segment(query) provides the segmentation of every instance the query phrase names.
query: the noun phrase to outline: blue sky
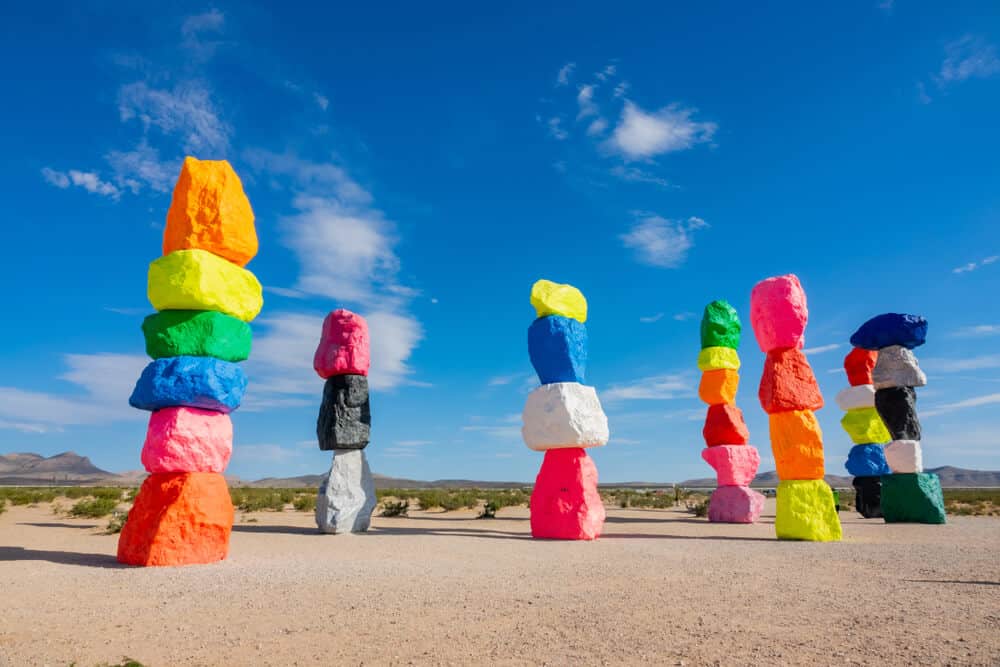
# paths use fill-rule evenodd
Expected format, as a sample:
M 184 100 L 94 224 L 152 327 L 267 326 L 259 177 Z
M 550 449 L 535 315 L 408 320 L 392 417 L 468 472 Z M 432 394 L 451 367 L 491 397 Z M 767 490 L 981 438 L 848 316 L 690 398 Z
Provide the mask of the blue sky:
M 851 332 L 868 317 L 888 310 L 924 314 L 931 323 L 928 343 L 917 351 L 930 382 L 920 393 L 926 464 L 1000 469 L 1000 9 L 995 2 L 919 3 L 870 0 L 820 8 L 804 2 L 740 8 L 729 3 L 565 4 L 511 3 L 471 8 L 465 3 L 368 8 L 176 4 L 167 12 L 126 4 L 18 4 L 0 27 L 4 88 L 4 236 L 0 260 L 7 316 L 0 332 L 0 451 L 80 452 L 108 470 L 138 469 L 147 415 L 126 406 L 144 359 L 140 321 L 151 310 L 145 298 L 146 265 L 158 256 L 169 195 L 184 154 L 232 161 L 254 206 L 262 250 L 249 266 L 266 286 L 264 311 L 255 323 L 248 400 L 234 416 L 236 443 L 230 473 L 246 478 L 322 472 L 330 457 L 316 448 L 314 427 L 323 384 L 310 368 L 324 313 L 345 306 L 368 316 L 373 336 L 373 441 L 367 450 L 376 473 L 417 478 L 533 479 L 542 459 L 520 442 L 519 413 L 534 380 L 526 349 L 530 285 L 542 277 L 579 286 L 590 301 L 590 383 L 597 387 L 611 421 L 612 443 L 592 452 L 604 481 L 681 479 L 712 474 L 700 458 L 703 406 L 697 399 L 698 320 L 707 301 L 728 298 L 747 321 L 750 289 L 763 277 L 795 271 L 808 292 L 811 314 L 806 346 L 829 405 L 818 414 L 826 435 L 827 470 L 841 474 L 849 443 L 832 396 L 847 382 L 841 366 Z M 766 469 L 772 469 L 766 419 L 755 397 L 763 359 L 746 324 L 740 403 Z

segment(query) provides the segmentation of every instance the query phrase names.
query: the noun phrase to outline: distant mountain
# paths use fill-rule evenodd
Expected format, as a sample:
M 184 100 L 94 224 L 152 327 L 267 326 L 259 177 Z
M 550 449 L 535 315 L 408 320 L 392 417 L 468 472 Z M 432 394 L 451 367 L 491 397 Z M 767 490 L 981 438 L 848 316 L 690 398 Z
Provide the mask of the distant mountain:
M 376 489 L 403 488 L 408 489 L 447 488 L 518 488 L 531 485 L 527 483 L 513 482 L 495 482 L 455 479 L 427 481 L 389 477 L 373 474 Z M 282 478 L 267 478 L 243 484 L 252 487 L 275 488 L 317 488 L 322 480 L 322 475 L 305 475 L 296 477 Z
M 78 455 L 72 452 L 65 452 L 48 458 L 32 453 L 16 453 L 0 455 L 0 484 L 33 485 L 68 484 L 72 485 L 81 484 L 118 483 L 120 476 L 94 466 L 89 458 Z
M 1000 471 L 982 471 L 958 468 L 949 466 L 927 469 L 926 472 L 937 473 L 943 487 L 954 488 L 987 487 L 1000 487 Z M 757 474 L 751 486 L 758 488 L 771 487 L 776 487 L 779 481 L 775 470 Z M 678 486 L 693 488 L 713 488 L 717 485 L 715 478 L 698 478 L 679 482 Z M 825 479 L 830 486 L 837 488 L 852 488 L 852 476 L 826 475 Z

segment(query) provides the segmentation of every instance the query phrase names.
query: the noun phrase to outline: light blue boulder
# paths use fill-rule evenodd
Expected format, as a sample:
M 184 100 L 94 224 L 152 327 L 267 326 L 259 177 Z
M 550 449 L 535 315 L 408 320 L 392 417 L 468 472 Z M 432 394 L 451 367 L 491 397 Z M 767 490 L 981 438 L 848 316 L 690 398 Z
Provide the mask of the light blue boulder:
M 146 366 L 141 375 L 129 400 L 131 406 L 140 409 L 154 411 L 165 407 L 184 406 L 228 413 L 239 407 L 247 385 L 247 380 L 241 368 L 236 364 L 211 357 L 178 356 L 157 359 Z

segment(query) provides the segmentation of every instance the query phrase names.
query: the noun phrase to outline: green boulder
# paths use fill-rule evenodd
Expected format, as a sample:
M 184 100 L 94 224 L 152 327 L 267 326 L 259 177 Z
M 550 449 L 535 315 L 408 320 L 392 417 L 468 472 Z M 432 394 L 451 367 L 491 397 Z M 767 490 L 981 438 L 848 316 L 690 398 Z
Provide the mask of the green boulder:
M 252 336 L 250 326 L 245 322 L 220 312 L 195 310 L 165 310 L 145 318 L 142 325 L 147 353 L 153 359 L 181 356 L 208 356 L 231 362 L 245 361 L 250 353 Z
M 717 300 L 710 303 L 705 307 L 700 332 L 702 349 L 710 347 L 726 347 L 734 349 L 738 349 L 741 337 L 741 322 L 735 309 L 727 302 L 723 300 Z
M 898 473 L 881 476 L 881 502 L 883 515 L 886 523 L 911 523 L 944 524 L 946 520 L 943 497 L 939 477 L 932 473 Z

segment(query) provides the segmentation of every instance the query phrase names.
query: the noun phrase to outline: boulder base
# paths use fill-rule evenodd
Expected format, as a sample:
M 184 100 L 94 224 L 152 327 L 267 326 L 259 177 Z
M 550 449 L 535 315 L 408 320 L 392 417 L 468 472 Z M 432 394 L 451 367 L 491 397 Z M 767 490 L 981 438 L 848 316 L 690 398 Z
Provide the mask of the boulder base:
M 152 473 L 203 472 L 223 473 L 228 464 L 232 452 L 233 432 L 232 422 L 228 414 L 188 407 L 169 407 L 152 412 L 147 430 L 147 434 L 141 454 L 141 460 L 146 470 Z
M 556 315 L 537 318 L 528 328 L 528 348 L 530 360 L 542 384 L 565 382 L 583 383 L 585 377 L 588 349 L 587 326 L 572 318 Z
M 739 382 L 739 372 L 729 369 L 718 369 L 703 372 L 699 386 L 699 398 L 704 402 L 710 405 L 725 404 L 733 404 L 738 390 Z
M 919 441 L 909 440 L 894 440 L 885 446 L 885 454 L 888 465 L 893 473 L 922 473 L 922 451 Z
M 314 368 L 321 378 L 326 379 L 334 375 L 350 374 L 367 376 L 370 365 L 370 345 L 368 324 L 363 317 L 345 309 L 338 309 L 329 313 L 323 322 L 321 338 L 314 355 Z
M 319 488 L 316 510 L 316 522 L 321 533 L 333 533 L 364 532 L 370 528 L 371 516 L 377 504 L 374 482 L 364 450 L 335 450 L 330 470 L 324 477 Z
M 324 451 L 343 449 L 363 449 L 370 442 L 371 415 L 367 376 L 353 375 L 334 375 L 327 380 L 324 386 L 323 397 L 317 421 L 317 435 L 320 449 Z
M 720 404 L 708 406 L 705 423 L 703 429 L 703 437 L 709 447 L 724 445 L 745 445 L 749 439 L 749 431 L 745 424 L 742 412 L 737 406 L 729 404 Z
M 209 356 L 231 362 L 238 362 L 248 359 L 250 353 L 252 337 L 250 325 L 238 319 L 216 311 L 168 310 L 148 316 L 144 320 L 142 326 L 147 354 L 154 359 L 178 356 Z
M 719 486 L 711 495 L 709 505 L 708 516 L 709 522 L 724 523 L 753 523 L 758 519 L 763 508 L 765 499 L 763 495 L 745 486 Z
M 234 511 L 224 476 L 216 473 L 164 473 L 150 475 L 143 483 L 119 537 L 117 557 L 120 562 L 132 565 L 153 566 L 170 566 L 212 563 L 225 559 L 228 553 L 229 538 L 234 518 Z
M 544 317 L 550 315 L 558 315 L 571 318 L 585 324 L 587 317 L 587 302 L 581 291 L 572 285 L 555 283 L 551 281 L 542 279 L 535 282 L 532 287 L 530 298 L 531 305 L 535 308 L 537 317 Z
M 854 478 L 852 482 L 855 489 L 855 508 L 863 518 L 881 518 L 883 515 L 881 507 L 881 482 L 879 476 L 859 476 Z
M 893 387 L 876 390 L 874 397 L 874 404 L 882 420 L 893 439 L 902 440 L 920 440 L 922 436 L 922 431 L 916 408 L 916 391 L 911 387 Z
M 157 410 L 168 407 L 181 406 L 211 410 L 228 413 L 239 407 L 246 389 L 247 381 L 242 369 L 236 364 L 209 357 L 180 356 L 154 360 L 146 366 L 136 384 L 129 401 L 130 406 L 144 410 Z
M 760 349 L 766 353 L 776 349 L 787 348 L 802 348 L 804 343 L 804 333 L 808 318 L 806 295 L 797 276 L 790 274 L 763 280 L 755 285 L 751 294 L 751 324 Z
M 908 349 L 912 349 L 925 343 L 928 325 L 926 319 L 920 316 L 896 313 L 886 313 L 877 316 L 867 321 L 851 336 L 850 341 L 853 346 L 870 350 L 879 350 L 886 347 L 898 345 Z
M 882 421 L 875 407 L 851 409 L 847 411 L 842 418 L 840 423 L 855 444 L 882 443 L 891 440 L 891 436 Z
M 747 445 L 721 445 L 706 448 L 702 450 L 702 458 L 716 471 L 718 486 L 748 486 L 753 480 L 759 467 L 760 459 L 758 450 L 754 447 Z
M 777 505 L 775 525 L 776 535 L 780 539 L 816 541 L 839 541 L 842 537 L 842 529 L 836 509 L 832 489 L 821 479 L 813 480 L 784 480 L 779 483 L 777 491 Z
M 529 448 L 538 451 L 562 448 L 596 447 L 607 444 L 609 437 L 608 421 L 594 388 L 577 383 L 568 382 L 542 385 L 529 394 L 522 415 L 523 422 L 522 433 L 524 441 Z
M 547 450 L 530 499 L 530 524 L 533 537 L 543 539 L 582 540 L 594 540 L 600 535 L 606 515 L 604 506 L 598 491 L 598 473 L 593 461 L 582 448 Z
M 737 351 L 731 347 L 711 347 L 702 349 L 698 356 L 697 363 L 699 370 L 703 372 L 721 369 L 728 369 L 736 371 L 740 368 L 740 360 Z
M 855 347 L 845 358 L 844 362 L 844 366 L 848 379 L 850 386 L 870 385 L 872 381 L 871 375 L 875 365 L 877 357 L 877 351 Z
M 900 346 L 891 346 L 880 350 L 876 364 L 872 374 L 874 386 L 876 390 L 893 387 L 918 387 L 926 385 L 927 378 L 924 372 L 920 369 L 915 355 L 907 348 Z
M 263 304 L 261 284 L 251 272 L 205 250 L 192 249 L 175 251 L 154 261 L 149 265 L 147 293 L 148 299 L 156 310 L 207 310 L 218 311 L 246 322 L 253 320 L 261 310 Z
M 735 309 L 727 302 L 723 300 L 717 300 L 710 303 L 705 307 L 700 329 L 701 348 L 714 347 L 726 347 L 738 349 L 741 338 L 741 322 Z
M 812 370 L 805 356 L 799 348 L 785 348 L 768 352 L 764 365 L 764 370 L 759 387 L 758 395 L 762 408 L 769 414 L 794 410 L 817 410 L 823 407 L 824 403 L 821 392 Z
M 784 480 L 811 480 L 822 479 L 824 475 L 824 461 L 822 431 L 814 414 L 811 410 L 782 412 L 769 415 L 769 427 L 773 454 L 779 479 Z
M 881 478 L 882 493 L 881 497 L 882 509 L 886 523 L 914 523 L 943 524 L 946 520 L 942 490 L 938 476 L 932 473 L 889 474 Z
M 859 477 L 874 477 L 889 474 L 891 471 L 886 460 L 883 444 L 859 444 L 851 448 L 845 466 L 849 474 Z

